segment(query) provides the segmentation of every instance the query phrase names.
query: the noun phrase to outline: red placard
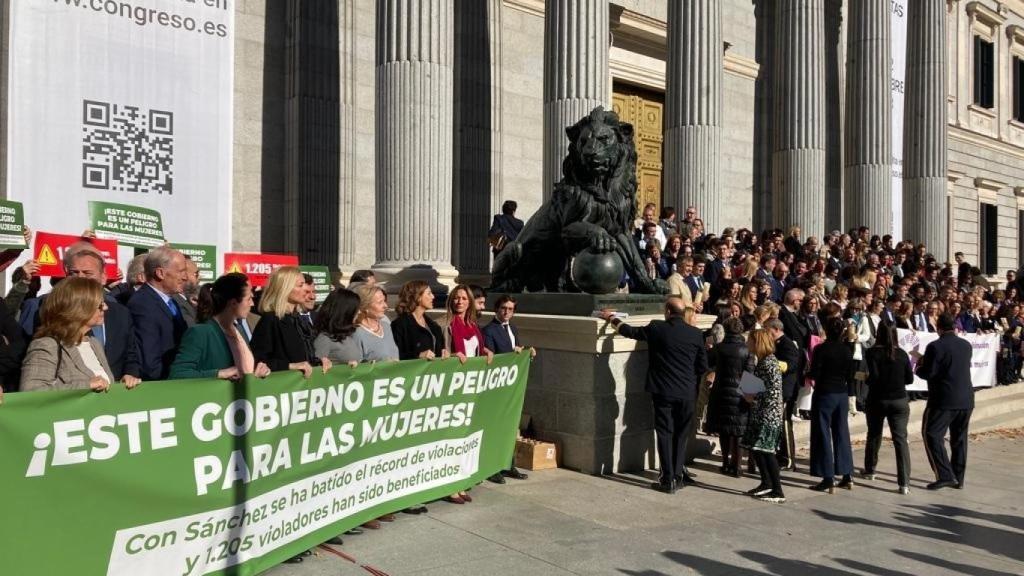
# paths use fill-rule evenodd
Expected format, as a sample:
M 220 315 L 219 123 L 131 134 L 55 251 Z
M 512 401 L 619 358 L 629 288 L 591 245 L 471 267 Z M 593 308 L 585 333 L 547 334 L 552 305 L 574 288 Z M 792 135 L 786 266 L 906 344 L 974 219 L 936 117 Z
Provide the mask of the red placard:
M 254 288 L 263 287 L 274 270 L 282 266 L 298 266 L 299 262 L 298 257 L 294 255 L 251 253 L 224 253 L 224 273 L 239 272 L 248 275 L 250 285 Z
M 40 263 L 39 276 L 64 277 L 63 259 L 65 250 L 72 245 L 84 241 L 91 243 L 104 257 L 106 263 L 105 272 L 109 280 L 118 276 L 118 244 L 116 240 L 108 240 L 70 235 L 42 232 L 36 232 L 33 258 Z

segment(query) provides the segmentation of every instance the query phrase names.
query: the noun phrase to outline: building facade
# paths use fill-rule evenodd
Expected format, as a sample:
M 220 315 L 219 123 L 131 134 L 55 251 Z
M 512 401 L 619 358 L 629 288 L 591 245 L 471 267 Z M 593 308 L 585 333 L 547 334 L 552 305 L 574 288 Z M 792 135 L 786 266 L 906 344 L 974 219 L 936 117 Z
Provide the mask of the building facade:
M 485 279 L 491 263 L 485 231 L 504 200 L 516 200 L 524 220 L 548 197 L 565 152 L 564 128 L 598 104 L 610 107 L 637 129 L 639 201 L 674 206 L 698 205 L 710 229 L 800 225 L 807 235 L 863 224 L 882 234 L 891 228 L 893 155 L 889 24 L 897 5 L 908 9 L 903 162 L 903 235 L 924 242 L 942 259 L 959 250 L 991 276 L 1021 265 L 1024 241 L 1024 0 L 686 0 L 235 0 L 233 250 L 297 253 L 304 262 L 335 265 L 344 270 L 369 267 L 400 278 L 419 276 L 442 281 Z M 6 98 L 6 71 L 0 80 L 0 184 L 6 180 Z M 7 67 L 7 2 L 0 9 L 0 66 Z

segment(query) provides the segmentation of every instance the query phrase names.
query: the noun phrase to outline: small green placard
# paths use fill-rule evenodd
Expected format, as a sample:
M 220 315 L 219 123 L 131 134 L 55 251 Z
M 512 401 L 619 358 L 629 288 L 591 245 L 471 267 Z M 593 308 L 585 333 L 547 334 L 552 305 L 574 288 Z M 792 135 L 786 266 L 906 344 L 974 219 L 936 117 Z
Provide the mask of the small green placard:
M 172 244 L 172 247 L 180 251 L 189 257 L 197 265 L 199 272 L 199 279 L 201 283 L 212 282 L 217 278 L 217 250 L 216 246 L 208 245 L 184 244 Z
M 23 233 L 24 225 L 24 215 L 22 203 L 14 201 L 0 200 L 0 249 L 23 249 L 28 247 Z
M 89 209 L 92 229 L 97 237 L 116 240 L 122 245 L 144 248 L 152 248 L 165 244 L 160 212 L 151 209 L 128 205 L 93 201 L 89 201 Z
M 300 270 L 304 273 L 308 274 L 313 278 L 317 304 L 322 303 L 327 297 L 331 290 L 331 281 L 329 268 L 325 266 L 300 266 Z

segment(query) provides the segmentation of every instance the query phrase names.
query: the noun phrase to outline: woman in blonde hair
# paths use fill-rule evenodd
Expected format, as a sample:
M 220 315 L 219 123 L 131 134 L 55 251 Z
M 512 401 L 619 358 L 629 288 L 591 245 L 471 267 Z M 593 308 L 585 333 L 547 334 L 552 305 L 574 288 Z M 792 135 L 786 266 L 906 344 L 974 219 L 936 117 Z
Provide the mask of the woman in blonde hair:
M 386 312 L 388 308 L 386 293 L 379 285 L 362 284 L 354 290 L 360 299 L 359 310 L 355 319 L 357 327 L 353 337 L 361 349 L 363 362 L 390 361 L 396 361 L 400 359 L 400 353 L 395 341 L 390 323 L 386 319 Z
M 317 357 L 314 350 L 314 337 L 312 327 L 298 316 L 307 293 L 307 286 L 299 267 L 284 266 L 275 270 L 269 278 L 260 300 L 259 309 L 262 315 L 253 332 L 250 344 L 255 362 L 264 363 L 273 371 L 298 370 L 308 379 L 312 374 L 313 366 L 320 366 L 325 373 L 332 367 L 331 361 L 326 357 Z
M 44 301 L 40 313 L 41 324 L 28 348 L 22 368 L 21 387 L 22 391 L 82 389 L 98 392 L 106 391 L 114 380 L 102 345 L 89 335 L 92 328 L 102 324 L 107 307 L 100 284 L 90 278 L 72 277 L 61 281 Z
M 785 501 L 776 454 L 783 425 L 784 402 L 782 396 L 782 371 L 779 363 L 774 354 L 775 344 L 771 332 L 767 329 L 757 329 L 749 334 L 747 347 L 756 360 L 754 375 L 763 381 L 765 389 L 756 395 L 744 394 L 744 398 L 752 405 L 748 424 L 740 444 L 744 448 L 750 451 L 756 462 L 761 478 L 760 484 L 747 493 L 766 502 L 781 503 Z

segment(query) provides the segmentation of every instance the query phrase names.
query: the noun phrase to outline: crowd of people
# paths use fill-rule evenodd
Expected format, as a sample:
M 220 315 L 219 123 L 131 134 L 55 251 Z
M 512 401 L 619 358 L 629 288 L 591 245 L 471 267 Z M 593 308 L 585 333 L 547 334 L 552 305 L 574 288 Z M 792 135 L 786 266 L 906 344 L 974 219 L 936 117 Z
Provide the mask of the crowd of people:
M 426 281 L 411 281 L 400 287 L 396 317 L 389 319 L 387 295 L 368 269 L 353 273 L 347 286 L 335 285 L 323 303 L 317 307 L 313 278 L 292 266 L 276 268 L 262 288 L 256 290 L 243 273 L 228 273 L 207 284 L 199 284 L 198 268 L 183 253 L 165 245 L 133 258 L 124 277 L 109 281 L 105 274 L 105 259 L 85 235 L 81 241 L 63 251 L 64 278 L 50 278 L 51 291 L 40 295 L 39 263 L 31 260 L 16 270 L 12 289 L 0 307 L 0 367 L 4 392 L 82 389 L 102 393 L 118 383 L 131 390 L 144 382 L 196 378 L 235 380 L 247 375 L 263 378 L 274 372 L 295 371 L 309 379 L 316 370 L 326 372 L 336 365 L 418 359 L 466 362 L 467 358 L 513 352 L 536 353 L 523 345 L 511 321 L 517 302 L 508 295 L 497 300 L 492 321 L 480 326 L 487 298 L 479 286 L 458 285 L 447 295 L 445 312 L 437 321 L 426 313 L 435 307 L 435 296 Z M 511 465 L 488 479 L 496 483 L 528 477 Z M 387 514 L 348 531 L 353 534 L 396 520 L 395 514 Z M 465 489 L 443 499 L 456 505 L 474 501 Z M 428 512 L 423 504 L 405 509 L 410 515 Z M 306 553 L 288 560 L 301 563 Z M 328 543 L 342 544 L 340 535 Z
M 756 467 L 762 482 L 748 494 L 772 502 L 785 501 L 779 476 L 782 469 L 796 470 L 792 421 L 800 417 L 811 420 L 810 474 L 822 479 L 813 489 L 826 492 L 854 488 L 854 467 L 847 417 L 865 412 L 869 438 L 861 477 L 873 481 L 885 422 L 889 425 L 896 449 L 898 492 L 909 493 L 910 461 L 907 431 L 911 400 L 926 396 L 925 447 L 937 479 L 928 488 L 963 487 L 966 464 L 966 438 L 974 398 L 970 371 L 972 346 L 957 334 L 989 334 L 998 335 L 997 385 L 1020 382 L 1024 320 L 1021 279 L 1014 270 L 1006 271 L 1005 284 L 991 282 L 959 252 L 951 263 L 936 260 L 925 245 L 872 234 L 867 227 L 804 239 L 798 227 L 762 231 L 727 228 L 717 235 L 705 229 L 697 207 L 689 206 L 681 219 L 673 209 L 646 205 L 633 234 L 651 279 L 664 281 L 669 291 L 665 320 L 640 329 L 621 323 L 610 309 L 601 312 L 624 336 L 648 341 L 651 358 L 648 388 L 654 399 L 661 477 L 652 487 L 668 493 L 693 482 L 682 461 L 686 443 L 699 419 L 704 430 L 719 437 L 722 457 L 721 473 L 740 476 L 742 451 L 748 451 L 748 472 Z M 898 328 L 939 335 L 914 362 L 900 347 Z M 701 351 L 692 349 L 694 312 L 714 315 L 714 326 L 704 334 Z M 907 392 L 914 379 L 915 374 L 928 383 L 928 393 Z M 949 460 L 943 442 L 948 431 L 953 461 Z M 620 289 L 628 291 L 632 282 L 626 276 Z

